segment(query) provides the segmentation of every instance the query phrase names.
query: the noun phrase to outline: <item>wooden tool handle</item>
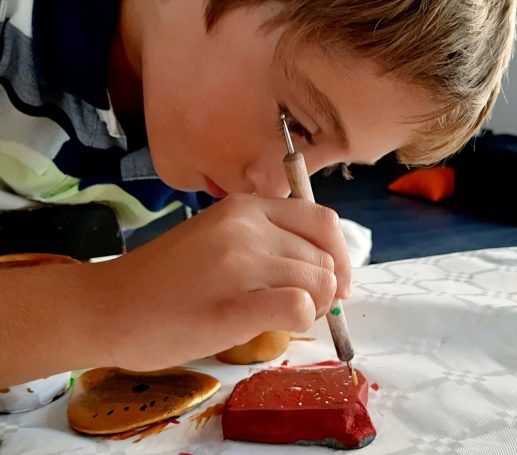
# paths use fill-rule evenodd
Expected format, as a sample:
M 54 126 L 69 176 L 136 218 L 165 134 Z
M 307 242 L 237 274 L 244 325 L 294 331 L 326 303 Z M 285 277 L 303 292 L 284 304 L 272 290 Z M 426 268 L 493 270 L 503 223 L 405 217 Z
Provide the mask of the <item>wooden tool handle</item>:
M 293 197 L 308 200 L 315 203 L 315 201 L 303 154 L 296 152 L 292 154 L 287 154 L 284 158 L 284 165 L 292 195 Z
M 329 326 L 336 351 L 339 359 L 348 362 L 352 360 L 354 356 L 354 351 L 350 339 L 347 322 L 343 309 L 341 300 L 334 297 L 330 311 L 326 315 Z
M 334 298 L 331 309 L 327 315 L 327 319 L 339 360 L 350 362 L 354 356 L 354 352 L 350 341 L 347 323 L 340 299 Z M 311 185 L 303 154 L 296 152 L 295 153 L 284 156 L 284 166 L 289 183 L 291 191 L 293 197 L 307 200 L 315 202 Z

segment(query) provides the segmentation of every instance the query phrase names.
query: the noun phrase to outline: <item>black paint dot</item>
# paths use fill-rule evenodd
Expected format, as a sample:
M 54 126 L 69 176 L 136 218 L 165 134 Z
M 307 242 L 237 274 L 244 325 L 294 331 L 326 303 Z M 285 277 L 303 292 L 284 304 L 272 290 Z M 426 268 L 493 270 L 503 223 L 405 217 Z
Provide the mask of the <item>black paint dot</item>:
M 96 418 L 98 414 L 95 414 L 91 417 Z
M 167 401 L 169 397 L 167 396 L 166 395 L 163 399 L 163 401 Z
M 149 389 L 150 387 L 150 385 L 146 384 L 138 384 L 132 387 L 132 391 L 135 393 L 141 393 Z
M 153 407 L 155 404 L 155 400 L 151 400 L 149 404 L 150 407 Z
M 115 410 L 109 410 L 107 413 L 107 415 L 111 415 L 114 411 Z
M 142 405 L 139 409 L 142 411 L 145 411 L 147 407 L 147 405 L 146 404 Z
M 128 411 L 130 409 L 129 406 L 125 406 L 127 407 L 124 407 L 124 411 Z

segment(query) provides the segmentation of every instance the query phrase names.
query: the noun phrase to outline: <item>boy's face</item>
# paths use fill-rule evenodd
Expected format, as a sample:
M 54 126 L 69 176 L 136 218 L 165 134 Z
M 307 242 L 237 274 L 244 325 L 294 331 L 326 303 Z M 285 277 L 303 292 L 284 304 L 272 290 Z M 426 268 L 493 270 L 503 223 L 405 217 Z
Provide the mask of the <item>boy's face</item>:
M 157 172 L 164 181 L 175 188 L 185 190 L 203 190 L 217 197 L 233 192 L 247 192 L 269 197 L 285 197 L 289 192 L 282 162 L 286 149 L 279 119 L 279 108 L 288 109 L 291 115 L 290 125 L 296 149 L 304 153 L 309 173 L 338 162 L 372 163 L 391 151 L 409 142 L 415 125 L 410 121 L 413 117 L 428 113 L 432 107 L 422 90 L 377 74 L 373 64 L 353 56 L 340 57 L 338 62 L 327 59 L 309 48 L 296 56 L 294 67 L 286 74 L 284 63 L 272 58 L 281 30 L 266 33 L 258 28 L 273 10 L 271 5 L 251 10 L 239 9 L 224 15 L 211 32 L 206 34 L 203 21 L 186 11 L 183 18 L 185 30 L 181 30 L 176 17 L 174 24 L 167 23 L 176 2 L 164 2 L 160 23 L 147 35 L 143 50 L 142 71 L 146 118 L 150 147 Z M 183 31 L 185 40 L 178 44 L 177 38 Z

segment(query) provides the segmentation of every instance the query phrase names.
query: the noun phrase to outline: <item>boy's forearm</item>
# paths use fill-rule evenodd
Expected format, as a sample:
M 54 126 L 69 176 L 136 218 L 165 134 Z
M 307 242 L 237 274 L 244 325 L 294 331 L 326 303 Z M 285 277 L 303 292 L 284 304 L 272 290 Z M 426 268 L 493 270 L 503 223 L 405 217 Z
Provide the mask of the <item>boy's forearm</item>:
M 109 358 L 110 353 L 106 351 L 106 332 L 102 320 L 102 314 L 107 312 L 108 293 L 98 282 L 94 264 L 57 264 L 33 267 L 6 269 L 0 271 L 0 287 L 1 291 L 0 312 L 0 388 L 64 371 L 110 363 Z

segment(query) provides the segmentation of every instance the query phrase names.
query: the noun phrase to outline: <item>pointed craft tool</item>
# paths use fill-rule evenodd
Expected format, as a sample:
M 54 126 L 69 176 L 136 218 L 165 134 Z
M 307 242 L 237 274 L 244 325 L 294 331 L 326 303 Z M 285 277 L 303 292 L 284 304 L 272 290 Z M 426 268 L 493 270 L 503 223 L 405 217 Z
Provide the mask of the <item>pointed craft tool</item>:
M 311 185 L 303 154 L 299 152 L 295 151 L 284 113 L 281 113 L 280 119 L 284 133 L 288 152 L 285 156 L 283 161 L 289 184 L 291 191 L 292 197 L 299 198 L 315 202 Z M 336 351 L 339 359 L 347 363 L 351 373 L 353 383 L 357 386 L 357 377 L 351 362 L 354 356 L 354 352 L 349 335 L 348 327 L 341 300 L 334 297 L 330 311 L 326 315 L 329 326 Z

